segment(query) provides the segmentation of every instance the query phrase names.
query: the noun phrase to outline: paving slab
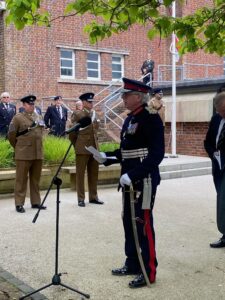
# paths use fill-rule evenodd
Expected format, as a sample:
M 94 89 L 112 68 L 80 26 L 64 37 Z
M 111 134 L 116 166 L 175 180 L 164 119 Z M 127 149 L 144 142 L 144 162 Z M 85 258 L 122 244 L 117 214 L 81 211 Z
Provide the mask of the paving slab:
M 121 194 L 113 188 L 99 190 L 99 197 L 106 203 L 102 206 L 87 204 L 85 208 L 78 207 L 76 203 L 76 192 L 68 190 L 60 190 L 59 272 L 63 272 L 61 279 L 63 283 L 81 291 L 90 294 L 92 300 L 133 300 L 157 299 L 162 300 L 198 299 L 215 300 L 225 299 L 225 249 L 211 249 L 208 244 L 220 237 L 215 223 L 216 209 L 216 196 L 211 175 L 193 177 L 167 180 L 162 181 L 159 187 L 154 211 L 155 221 L 157 255 L 159 263 L 156 283 L 149 288 L 144 288 L 133 290 L 128 287 L 128 283 L 133 277 L 116 277 L 111 275 L 111 269 L 122 266 L 124 259 L 124 241 L 121 217 Z M 47 211 L 41 211 L 36 223 L 32 223 L 35 212 L 30 206 L 28 198 L 25 206 L 26 214 L 19 214 L 15 211 L 13 198 L 8 196 L 0 201 L 0 265 L 4 271 L 10 274 L 30 287 L 37 289 L 51 282 L 55 269 L 55 227 L 56 191 L 51 191 L 46 201 L 48 207 Z M 49 300 L 77 300 L 81 298 L 78 294 L 60 286 L 52 286 L 40 292 Z M 41 193 L 43 198 L 45 193 Z

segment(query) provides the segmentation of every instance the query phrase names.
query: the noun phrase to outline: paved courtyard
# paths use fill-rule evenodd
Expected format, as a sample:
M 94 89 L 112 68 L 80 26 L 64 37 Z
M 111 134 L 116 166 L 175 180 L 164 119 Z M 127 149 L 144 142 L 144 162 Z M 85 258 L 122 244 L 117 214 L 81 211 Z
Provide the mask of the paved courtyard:
M 156 283 L 149 288 L 134 290 L 127 288 L 132 276 L 120 278 L 111 275 L 111 267 L 121 267 L 124 261 L 123 248 L 123 232 L 121 220 L 121 194 L 114 188 L 103 189 L 99 190 L 99 198 L 106 202 L 103 206 L 87 205 L 84 209 L 76 206 L 76 193 L 69 190 L 62 190 L 60 196 L 60 225 L 59 272 L 66 273 L 61 276 L 62 282 L 91 295 L 91 299 L 98 300 L 155 299 L 160 300 L 195 299 L 225 299 L 225 249 L 210 249 L 209 243 L 220 237 L 216 227 L 215 218 L 215 193 L 211 175 L 168 180 L 161 181 L 155 207 L 155 224 L 157 243 L 157 254 L 159 263 Z M 36 223 L 32 223 L 35 211 L 30 208 L 29 198 L 25 204 L 26 214 L 16 214 L 12 197 L 1 195 L 0 206 L 0 266 L 18 279 L 35 289 L 50 283 L 54 272 L 55 238 L 55 206 L 56 194 L 53 190 L 45 201 L 48 207 L 47 211 L 41 211 Z M 41 292 L 49 299 L 60 300 L 76 300 L 82 298 L 77 294 L 56 285 Z

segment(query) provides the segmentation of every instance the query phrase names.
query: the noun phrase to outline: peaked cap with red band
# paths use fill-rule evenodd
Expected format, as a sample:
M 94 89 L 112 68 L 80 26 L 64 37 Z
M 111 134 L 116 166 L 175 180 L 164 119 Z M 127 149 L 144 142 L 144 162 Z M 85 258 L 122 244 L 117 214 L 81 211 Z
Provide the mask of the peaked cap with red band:
M 121 93 L 126 93 L 134 91 L 139 92 L 145 93 L 149 93 L 151 91 L 151 87 L 147 85 L 146 85 L 142 82 L 126 78 L 122 78 L 123 82 L 124 82 L 124 86 L 121 90 Z

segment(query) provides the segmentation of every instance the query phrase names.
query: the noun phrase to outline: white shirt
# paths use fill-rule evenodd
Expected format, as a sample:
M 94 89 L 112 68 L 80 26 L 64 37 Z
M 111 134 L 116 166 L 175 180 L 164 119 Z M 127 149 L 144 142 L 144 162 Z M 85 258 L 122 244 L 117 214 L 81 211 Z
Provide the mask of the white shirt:
M 219 140 L 219 139 L 223 126 L 225 122 L 225 120 L 223 117 L 220 122 L 220 123 L 217 134 L 216 139 L 216 148 Z M 217 161 L 219 165 L 220 170 L 221 168 L 221 155 L 219 150 L 215 152 L 214 153 L 214 157 Z

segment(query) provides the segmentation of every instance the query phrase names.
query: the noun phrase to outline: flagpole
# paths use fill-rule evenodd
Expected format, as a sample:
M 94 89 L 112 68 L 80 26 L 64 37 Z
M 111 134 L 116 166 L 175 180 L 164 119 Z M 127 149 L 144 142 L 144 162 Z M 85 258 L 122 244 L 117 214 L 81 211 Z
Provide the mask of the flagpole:
M 177 156 L 176 151 L 176 40 L 175 42 L 176 36 L 174 32 L 172 34 L 172 79 L 172 106 L 171 125 L 171 130 L 172 138 L 171 147 L 172 157 L 176 157 Z M 176 16 L 176 1 L 173 1 L 172 4 L 172 17 L 175 18 Z

